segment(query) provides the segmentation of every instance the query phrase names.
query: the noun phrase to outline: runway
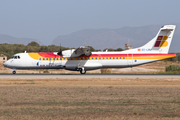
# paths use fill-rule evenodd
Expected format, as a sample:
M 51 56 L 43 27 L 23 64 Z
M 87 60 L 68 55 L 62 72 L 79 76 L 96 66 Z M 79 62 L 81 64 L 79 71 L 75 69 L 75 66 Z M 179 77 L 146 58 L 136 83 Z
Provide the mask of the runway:
M 14 74 L 16 75 L 12 74 L 0 74 L 0 79 L 6 79 L 4 78 L 13 79 L 40 79 L 53 78 L 51 79 L 60 78 L 72 79 L 75 78 L 135 78 L 133 79 L 142 78 L 180 78 L 180 75 L 169 75 L 165 74 L 167 75 L 147 74 L 104 74 L 106 75 L 98 74 L 87 74 L 83 75 L 79 74 Z

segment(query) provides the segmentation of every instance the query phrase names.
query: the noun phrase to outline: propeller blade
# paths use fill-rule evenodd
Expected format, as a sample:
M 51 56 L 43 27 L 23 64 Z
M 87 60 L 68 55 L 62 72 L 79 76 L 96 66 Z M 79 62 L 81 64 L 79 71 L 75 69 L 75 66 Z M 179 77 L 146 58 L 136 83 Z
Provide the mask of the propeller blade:
M 61 44 L 61 41 L 60 44 L 60 50 L 57 54 L 61 56 L 62 56 Z

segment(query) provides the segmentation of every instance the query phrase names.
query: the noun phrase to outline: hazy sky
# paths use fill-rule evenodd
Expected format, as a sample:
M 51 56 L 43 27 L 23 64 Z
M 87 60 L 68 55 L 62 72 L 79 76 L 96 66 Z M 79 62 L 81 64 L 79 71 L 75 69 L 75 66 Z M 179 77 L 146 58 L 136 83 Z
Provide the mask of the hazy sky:
M 104 28 L 120 28 L 124 26 L 129 26 L 133 27 L 157 24 L 163 24 L 180 23 L 180 0 L 0 0 L 0 34 L 5 34 L 10 35 L 16 37 L 22 37 L 38 39 L 46 45 L 51 44 L 53 39 L 54 39 L 59 35 L 66 35 L 79 30 L 91 28 L 95 29 Z

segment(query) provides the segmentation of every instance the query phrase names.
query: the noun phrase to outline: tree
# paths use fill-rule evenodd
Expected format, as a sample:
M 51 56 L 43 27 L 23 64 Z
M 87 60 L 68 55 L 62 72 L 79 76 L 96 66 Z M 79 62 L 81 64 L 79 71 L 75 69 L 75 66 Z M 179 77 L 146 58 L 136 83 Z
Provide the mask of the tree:
M 27 46 L 40 46 L 37 42 L 33 41 L 30 43 L 29 42 Z
M 91 46 L 86 46 L 90 48 L 90 51 L 95 51 L 95 49 Z
M 104 51 L 108 50 L 109 51 L 115 51 L 115 50 L 111 48 L 107 48 L 102 51 Z
M 122 48 L 119 48 L 115 49 L 115 51 L 123 51 L 123 49 Z
M 47 46 L 48 48 L 48 52 L 59 52 L 60 48 L 60 46 L 51 45 Z
M 48 49 L 48 47 L 46 46 L 41 46 L 41 47 L 39 51 L 40 52 L 49 52 Z
M 104 51 L 108 50 L 109 51 L 123 51 L 123 49 L 121 48 L 114 49 L 112 48 L 107 48 L 102 51 Z

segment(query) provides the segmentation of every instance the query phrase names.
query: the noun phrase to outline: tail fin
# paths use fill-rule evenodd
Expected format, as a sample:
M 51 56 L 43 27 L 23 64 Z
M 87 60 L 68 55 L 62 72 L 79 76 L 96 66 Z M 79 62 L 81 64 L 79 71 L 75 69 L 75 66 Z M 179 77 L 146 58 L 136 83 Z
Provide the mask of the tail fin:
M 170 46 L 173 36 L 176 26 L 174 25 L 165 25 L 161 27 L 157 35 L 153 39 L 143 46 L 139 48 L 138 47 L 138 52 L 139 50 L 141 51 L 146 50 L 150 51 L 154 53 L 168 53 Z

